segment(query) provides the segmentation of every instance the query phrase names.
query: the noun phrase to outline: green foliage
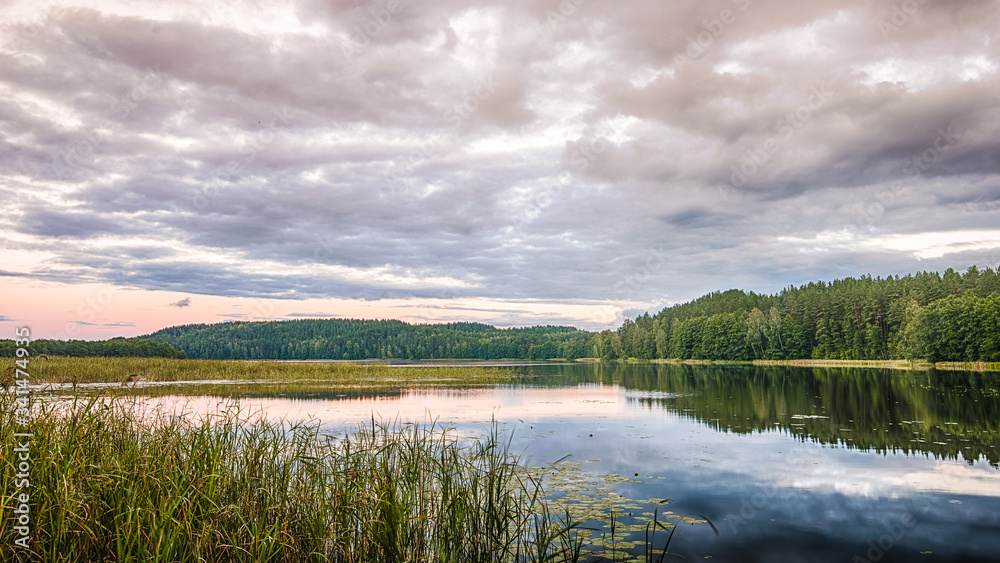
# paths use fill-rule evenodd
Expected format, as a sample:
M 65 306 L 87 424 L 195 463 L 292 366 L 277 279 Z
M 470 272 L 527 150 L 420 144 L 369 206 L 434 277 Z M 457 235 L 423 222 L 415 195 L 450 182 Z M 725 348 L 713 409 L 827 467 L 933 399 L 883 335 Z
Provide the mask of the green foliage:
M 132 357 L 187 358 L 186 354 L 167 343 L 140 338 L 115 338 L 104 341 L 95 341 L 73 340 L 65 341 L 40 339 L 31 341 L 30 350 L 33 357 L 43 354 L 54 356 L 85 357 Z M 17 349 L 13 340 L 0 340 L 0 357 L 14 357 Z
M 785 289 L 773 296 L 735 290 L 711 293 L 693 301 L 666 308 L 659 313 L 626 320 L 617 332 L 623 348 L 615 357 L 662 358 L 737 361 L 799 359 L 878 360 L 901 358 L 935 361 L 996 361 L 1000 352 L 1000 296 L 1000 277 L 995 270 L 972 267 L 964 275 L 949 269 L 942 275 L 926 272 L 905 276 L 847 278 L 830 283 L 820 282 Z M 610 336 L 591 336 L 591 345 L 608 340 Z M 598 353 L 594 355 L 611 360 L 611 354 Z
M 370 359 L 525 359 L 576 358 L 585 356 L 588 333 L 574 328 L 549 326 L 512 329 L 501 329 L 479 323 L 459 323 L 428 325 L 415 325 L 393 320 L 326 319 L 265 322 L 240 322 L 187 325 L 164 329 L 147 336 L 149 340 L 166 343 L 185 351 L 190 358 L 221 359 Z
M 900 348 L 907 357 L 923 358 L 931 362 L 947 361 L 992 362 L 1000 360 L 1000 293 L 981 298 L 969 292 L 961 296 L 951 295 L 920 308 L 913 303 L 908 311 L 908 323 L 904 330 L 904 338 Z
M 995 270 L 972 267 L 964 275 L 949 269 L 943 275 L 925 272 L 904 276 L 850 278 L 787 288 L 772 296 L 737 290 L 710 293 L 693 301 L 624 321 L 619 330 L 591 333 L 569 327 L 547 326 L 504 330 L 480 323 L 413 325 L 399 321 L 339 319 L 201 324 L 170 327 L 141 338 L 102 341 L 34 341 L 33 355 L 184 357 L 207 359 L 488 359 L 574 359 L 589 357 L 605 360 L 666 358 L 733 361 L 806 359 L 879 360 L 903 358 L 936 361 L 997 361 L 1000 348 L 999 277 Z M 13 356 L 15 348 L 12 340 L 0 341 L 0 356 Z

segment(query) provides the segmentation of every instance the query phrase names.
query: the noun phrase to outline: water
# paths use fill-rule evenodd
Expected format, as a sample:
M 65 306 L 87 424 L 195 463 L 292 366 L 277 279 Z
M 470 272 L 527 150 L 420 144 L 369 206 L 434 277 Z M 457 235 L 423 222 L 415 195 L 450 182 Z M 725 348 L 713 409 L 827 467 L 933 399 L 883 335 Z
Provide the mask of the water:
M 527 464 L 543 466 L 564 458 L 580 464 L 582 471 L 628 477 L 613 484 L 613 492 L 629 499 L 669 498 L 668 505 L 641 507 L 712 520 L 719 532 L 704 524 L 681 524 L 669 548 L 688 559 L 720 562 L 827 561 L 1000 561 L 1000 375 L 960 372 L 633 364 L 625 365 L 523 365 L 511 368 L 532 376 L 522 384 L 472 387 L 441 385 L 405 389 L 345 390 L 317 384 L 171 386 L 145 389 L 153 402 L 194 413 L 211 412 L 227 402 L 221 397 L 238 396 L 244 408 L 262 409 L 271 417 L 318 419 L 335 434 L 372 420 L 433 421 L 469 435 L 485 435 L 494 419 L 503 432 L 513 432 L 513 449 Z

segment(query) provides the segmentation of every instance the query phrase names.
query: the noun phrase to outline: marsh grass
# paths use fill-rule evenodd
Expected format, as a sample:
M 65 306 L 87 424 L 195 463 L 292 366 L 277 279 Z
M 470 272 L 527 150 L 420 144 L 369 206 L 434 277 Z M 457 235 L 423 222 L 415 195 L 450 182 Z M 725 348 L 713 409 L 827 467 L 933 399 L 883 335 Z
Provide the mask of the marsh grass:
M 131 396 L 90 397 L 65 403 L 35 401 L 33 409 L 30 476 L 32 547 L 29 553 L 7 541 L 0 545 L 0 561 L 263 561 L 412 562 L 577 561 L 583 554 L 573 521 L 550 513 L 539 482 L 509 454 L 510 441 L 500 441 L 496 425 L 487 438 L 470 442 L 437 427 L 375 422 L 338 438 L 324 433 L 318 423 L 269 422 L 237 408 L 196 420 L 173 416 L 149 417 Z M 14 469 L 6 462 L 0 469 L 3 511 L 0 538 L 13 538 Z M 4 456 L 15 442 L 12 395 L 0 394 Z
M 933 366 L 938 370 L 957 371 L 971 371 L 996 372 L 1000 371 L 1000 362 L 939 362 Z
M 760 359 L 749 361 L 655 359 L 643 361 L 656 364 L 713 365 L 740 365 L 835 368 L 858 368 L 887 369 L 907 371 L 945 370 L 950 371 L 978 371 L 995 372 L 1000 371 L 1000 362 L 941 362 L 933 363 L 921 360 L 911 361 L 903 359 L 891 360 L 827 360 L 805 359 L 781 360 L 764 360 Z
M 226 561 L 444 562 L 641 561 L 636 544 L 622 541 L 646 527 L 647 516 L 631 524 L 617 524 L 615 513 L 640 508 L 621 497 L 607 496 L 609 486 L 629 479 L 614 475 L 594 476 L 581 471 L 579 463 L 561 461 L 544 467 L 525 467 L 510 453 L 512 434 L 503 441 L 497 423 L 483 439 L 463 438 L 441 427 L 371 421 L 351 432 L 331 434 L 316 421 L 295 423 L 269 420 L 262 413 L 235 406 L 198 418 L 149 411 L 142 393 L 119 387 L 66 399 L 40 393 L 33 403 L 31 431 L 31 551 L 13 547 L 14 471 L 9 459 L 15 442 L 14 395 L 0 392 L 0 448 L 4 458 L 0 471 L 0 561 L 161 561 L 165 562 Z M 78 382 L 117 382 L 126 373 L 142 373 L 149 381 L 260 380 L 292 386 L 317 384 L 349 388 L 387 385 L 469 384 L 507 382 L 520 376 L 512 370 L 473 368 L 393 368 L 379 366 L 121 358 L 58 358 L 30 362 L 32 380 L 58 381 L 74 373 Z
M 348 386 L 367 386 L 391 383 L 399 385 L 447 382 L 470 384 L 490 384 L 514 381 L 524 376 L 517 371 L 507 368 L 461 367 L 392 367 L 382 364 L 310 363 L 222 360 L 205 360 L 150 358 L 92 358 L 52 357 L 48 359 L 31 358 L 29 372 L 33 383 L 121 383 L 130 375 L 135 374 L 150 382 L 235 380 L 244 381 L 319 381 Z M 14 358 L 6 358 L 1 367 L 14 366 Z

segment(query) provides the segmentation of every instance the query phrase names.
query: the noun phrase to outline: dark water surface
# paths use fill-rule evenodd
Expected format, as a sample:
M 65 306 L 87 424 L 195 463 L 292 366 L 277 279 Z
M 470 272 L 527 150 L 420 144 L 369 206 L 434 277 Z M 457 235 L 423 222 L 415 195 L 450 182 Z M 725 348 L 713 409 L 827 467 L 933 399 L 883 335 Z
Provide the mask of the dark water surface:
M 738 562 L 889 562 L 1000 561 L 1000 374 L 836 368 L 799 368 L 654 364 L 578 365 L 523 365 L 511 368 L 530 375 L 524 383 L 479 387 L 430 386 L 415 389 L 337 390 L 312 384 L 193 386 L 148 389 L 152 401 L 184 405 L 189 412 L 210 412 L 221 396 L 238 395 L 243 406 L 290 419 L 313 417 L 337 431 L 375 419 L 421 422 L 433 420 L 467 434 L 484 435 L 495 419 L 503 432 L 514 432 L 513 449 L 530 465 L 546 465 L 568 456 L 585 471 L 630 477 L 613 485 L 614 492 L 632 499 L 668 498 L 671 502 L 656 509 L 689 516 L 704 515 L 718 527 L 718 535 L 706 524 L 681 524 L 669 548 L 689 561 Z

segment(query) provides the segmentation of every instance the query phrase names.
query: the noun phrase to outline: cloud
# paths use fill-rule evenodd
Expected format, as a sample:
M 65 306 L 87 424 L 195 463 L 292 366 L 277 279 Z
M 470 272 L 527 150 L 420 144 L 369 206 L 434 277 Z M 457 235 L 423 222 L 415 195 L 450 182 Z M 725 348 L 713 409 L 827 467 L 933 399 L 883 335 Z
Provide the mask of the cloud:
M 290 4 L 158 5 L 102 3 L 38 10 L 1 9 L 11 42 L 0 48 L 0 83 L 11 93 L 0 113 L 1 196 L 9 205 L 0 229 L 11 244 L 47 259 L 1 271 L 2 276 L 66 283 L 103 282 L 152 291 L 283 299 L 477 298 L 556 302 L 573 299 L 635 311 L 732 287 L 771 292 L 789 284 L 868 273 L 901 273 L 938 267 L 996 266 L 997 242 L 940 246 L 922 253 L 896 239 L 994 228 L 1000 218 L 1000 156 L 994 146 L 1000 130 L 1000 45 L 990 39 L 1000 6 L 980 0 L 925 4 L 890 30 L 893 2 L 828 0 L 790 5 L 776 1 L 585 3 L 553 18 L 558 4 L 527 1 L 409 5 L 379 22 L 365 5 L 304 0 Z M 531 322 L 545 315 L 497 311 L 497 321 Z M 841 231 L 864 243 L 839 246 L 825 236 Z
M 174 307 L 183 308 L 188 307 L 191 303 L 191 298 L 184 298 L 176 302 L 168 305 Z
M 8 322 L 16 320 L 6 315 L 0 315 L 0 322 Z

